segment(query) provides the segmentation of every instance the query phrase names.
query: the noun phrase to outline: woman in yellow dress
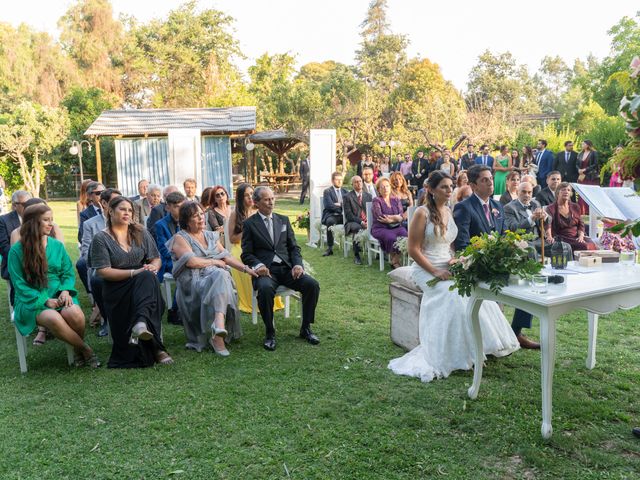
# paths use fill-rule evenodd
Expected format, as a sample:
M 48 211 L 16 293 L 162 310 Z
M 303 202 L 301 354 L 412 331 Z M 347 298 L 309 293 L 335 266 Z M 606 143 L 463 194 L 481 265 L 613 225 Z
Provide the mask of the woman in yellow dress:
M 258 211 L 252 200 L 253 188 L 249 183 L 242 183 L 237 188 L 235 197 L 236 201 L 235 209 L 231 213 L 229 217 L 229 234 L 232 245 L 231 255 L 239 260 L 242 252 L 241 245 L 242 231 L 243 221 Z M 252 313 L 252 299 L 253 289 L 250 275 L 236 270 L 232 270 L 232 276 L 235 282 L 238 295 L 238 306 L 240 310 L 245 313 Z M 276 296 L 274 302 L 274 311 L 284 308 L 284 304 L 280 296 Z

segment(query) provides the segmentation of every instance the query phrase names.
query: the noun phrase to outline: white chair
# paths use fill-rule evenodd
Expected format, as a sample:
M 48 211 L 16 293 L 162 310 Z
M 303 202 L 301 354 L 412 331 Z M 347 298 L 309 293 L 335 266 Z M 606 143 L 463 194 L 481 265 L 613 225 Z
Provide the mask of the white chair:
M 410 227 L 413 215 L 418 207 L 415 205 L 411 206 L 409 206 L 407 210 L 407 232 L 409 232 Z M 405 265 L 409 265 L 409 261 L 412 259 L 408 253 L 407 254 L 403 256 L 403 264 Z
M 11 323 L 14 327 L 18 356 L 20 370 L 22 374 L 26 374 L 28 370 L 27 357 L 27 342 L 26 337 L 22 336 L 22 335 L 17 328 L 14 321 L 14 311 L 9 298 L 8 303 Z M 70 366 L 74 364 L 74 354 L 73 347 L 70 345 L 65 343 L 68 363 Z M 10 289 L 7 281 L 7 288 L 8 296 L 10 296 Z
M 343 240 L 343 252 L 344 258 L 347 258 L 351 245 L 351 243 L 348 238 L 346 232 L 346 225 L 347 221 L 346 216 L 344 210 L 344 206 L 343 209 L 343 213 L 342 211 L 343 221 L 343 229 L 344 233 Z
M 367 248 L 368 262 L 369 266 L 372 266 L 373 260 L 373 254 L 379 254 L 379 267 L 380 271 L 384 271 L 384 252 L 381 247 L 379 241 L 371 235 L 372 221 L 372 203 L 367 201 L 366 206 L 367 228 Z
M 300 293 L 298 292 L 283 286 L 279 286 L 276 290 L 276 296 L 280 296 L 284 298 L 285 308 L 284 314 L 285 318 L 289 318 L 290 314 L 290 297 L 294 297 L 298 300 L 300 312 L 300 319 L 302 316 L 302 298 Z M 257 291 L 253 289 L 252 296 L 252 322 L 255 326 L 257 323 L 257 319 L 259 311 L 257 303 Z M 274 324 L 275 326 L 275 319 Z
M 175 280 L 171 273 L 165 272 L 163 276 L 163 283 L 164 299 L 168 310 L 170 309 L 173 301 L 172 285 L 175 285 Z

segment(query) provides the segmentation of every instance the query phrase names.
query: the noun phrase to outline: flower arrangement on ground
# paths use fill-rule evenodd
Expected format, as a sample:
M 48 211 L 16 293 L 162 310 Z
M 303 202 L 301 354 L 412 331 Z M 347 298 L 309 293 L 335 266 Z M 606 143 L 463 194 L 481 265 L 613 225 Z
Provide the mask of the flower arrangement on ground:
M 408 237 L 398 237 L 394 243 L 394 247 L 399 251 L 401 255 L 405 256 L 408 255 Z
M 515 232 L 507 230 L 504 235 L 499 235 L 494 232 L 490 234 L 484 233 L 479 236 L 472 237 L 470 243 L 465 250 L 456 256 L 456 260 L 450 267 L 453 283 L 449 290 L 457 289 L 459 294 L 463 296 L 470 296 L 472 291 L 480 281 L 488 283 L 491 291 L 497 294 L 508 282 L 509 276 L 513 275 L 525 279 L 529 279 L 535 274 L 539 273 L 543 266 L 535 258 L 535 250 L 527 243 L 534 238 L 534 234 L 526 234 L 522 229 Z M 435 278 L 427 283 L 430 287 L 434 285 L 441 279 Z

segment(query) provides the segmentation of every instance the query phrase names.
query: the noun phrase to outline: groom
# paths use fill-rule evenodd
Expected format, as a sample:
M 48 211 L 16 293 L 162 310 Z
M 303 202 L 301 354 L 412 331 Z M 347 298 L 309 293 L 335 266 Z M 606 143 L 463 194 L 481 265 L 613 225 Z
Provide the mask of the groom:
M 493 190 L 493 179 L 491 169 L 484 165 L 473 165 L 467 171 L 469 184 L 474 192 L 471 196 L 455 205 L 453 213 L 454 219 L 458 229 L 458 234 L 454 242 L 456 251 L 464 249 L 469 245 L 471 237 L 494 231 L 502 236 L 505 230 L 503 209 L 501 204 L 492 198 Z M 521 332 L 521 328 L 530 328 L 532 315 L 516 308 L 513 319 L 512 326 L 521 347 L 528 349 L 539 349 L 540 345 L 524 336 Z
M 258 209 L 258 213 L 251 216 L 244 221 L 243 226 L 241 258 L 244 264 L 251 266 L 259 276 L 253 279 L 253 286 L 257 293 L 258 307 L 266 328 L 266 335 L 263 345 L 266 350 L 272 351 L 276 349 L 275 330 L 273 322 L 274 299 L 278 286 L 282 285 L 302 293 L 302 323 L 299 336 L 315 346 L 321 341 L 311 330 L 310 325 L 314 322 L 315 312 L 320 290 L 318 281 L 305 274 L 300 249 L 296 242 L 288 217 L 273 213 L 275 203 L 274 192 L 269 187 L 259 186 L 254 190 L 253 200 Z

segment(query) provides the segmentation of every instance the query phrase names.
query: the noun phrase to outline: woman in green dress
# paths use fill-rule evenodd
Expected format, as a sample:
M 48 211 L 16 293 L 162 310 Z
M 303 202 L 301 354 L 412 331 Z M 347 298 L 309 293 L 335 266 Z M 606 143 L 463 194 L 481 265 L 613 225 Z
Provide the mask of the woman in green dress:
M 500 146 L 500 154 L 496 156 L 493 167 L 494 173 L 494 195 L 501 196 L 506 190 L 506 176 L 512 169 L 512 160 L 510 154 L 509 156 L 507 145 Z
M 78 304 L 74 269 L 63 243 L 48 236 L 54 227 L 51 208 L 42 203 L 25 208 L 20 234 L 20 240 L 11 247 L 8 258 L 8 266 L 10 277 L 15 289 L 14 320 L 17 328 L 22 335 L 27 336 L 39 325 L 47 328 L 56 337 L 74 347 L 77 366 L 89 365 L 98 368 L 100 364 L 91 347 L 84 342 L 85 318 Z

